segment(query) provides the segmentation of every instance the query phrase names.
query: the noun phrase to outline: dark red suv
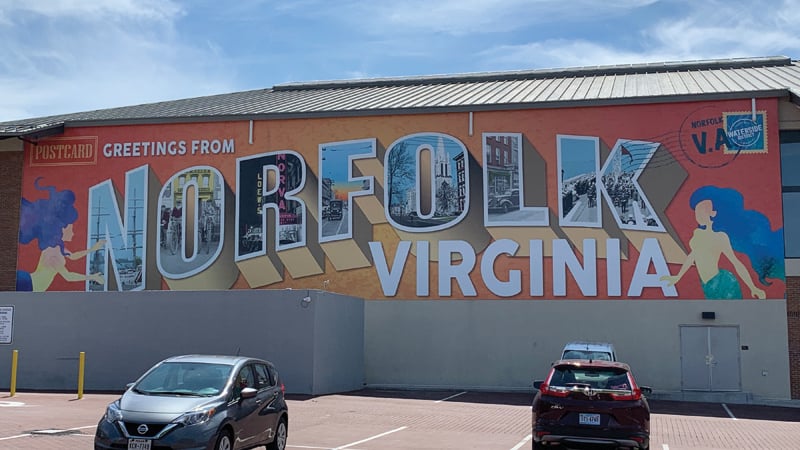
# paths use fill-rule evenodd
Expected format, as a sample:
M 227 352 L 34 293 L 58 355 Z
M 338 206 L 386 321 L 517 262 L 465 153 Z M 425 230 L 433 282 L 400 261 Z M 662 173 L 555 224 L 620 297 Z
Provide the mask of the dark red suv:
M 651 388 L 637 386 L 629 366 L 625 363 L 594 360 L 561 360 L 554 363 L 545 381 L 533 383 L 537 389 L 532 407 L 533 449 L 545 449 L 554 444 L 602 444 L 641 449 L 649 449 L 650 409 L 643 393 L 651 393 Z

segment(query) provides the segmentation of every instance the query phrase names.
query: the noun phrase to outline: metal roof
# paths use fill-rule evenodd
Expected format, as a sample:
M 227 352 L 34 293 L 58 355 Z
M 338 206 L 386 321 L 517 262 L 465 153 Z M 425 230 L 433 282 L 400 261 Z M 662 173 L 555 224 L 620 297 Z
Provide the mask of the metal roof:
M 787 96 L 800 105 L 800 62 L 780 56 L 773 57 L 692 61 L 587 67 L 552 70 L 536 70 L 393 78 L 385 78 L 281 84 L 272 88 L 51 116 L 0 123 L 0 137 L 52 134 L 65 126 L 207 121 L 400 114 L 410 113 L 544 108 L 639 103 L 650 103 L 729 98 Z

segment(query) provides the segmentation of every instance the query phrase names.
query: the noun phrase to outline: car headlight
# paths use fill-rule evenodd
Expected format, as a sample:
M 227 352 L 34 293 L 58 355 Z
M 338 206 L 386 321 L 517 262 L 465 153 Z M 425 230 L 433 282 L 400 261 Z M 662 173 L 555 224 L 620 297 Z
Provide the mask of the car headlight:
M 112 423 L 112 424 L 122 420 L 123 418 L 121 410 L 119 408 L 119 401 L 116 401 L 110 404 L 109 404 L 107 408 L 105 413 L 104 418 L 107 422 Z
M 211 419 L 216 412 L 216 406 L 207 406 L 200 409 L 188 412 L 182 415 L 173 421 L 173 423 L 182 424 L 187 426 L 199 424 L 203 423 Z

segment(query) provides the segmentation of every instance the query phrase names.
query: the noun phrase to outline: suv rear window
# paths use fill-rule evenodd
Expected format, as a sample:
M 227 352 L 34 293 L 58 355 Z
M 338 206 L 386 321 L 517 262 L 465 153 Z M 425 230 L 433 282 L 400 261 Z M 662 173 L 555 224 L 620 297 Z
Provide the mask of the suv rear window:
M 575 367 L 573 366 L 555 367 L 552 376 L 548 385 L 555 387 L 562 387 L 585 386 L 595 389 L 626 390 L 632 390 L 627 371 L 623 369 L 607 368 Z
M 606 352 L 597 352 L 581 350 L 569 350 L 564 352 L 561 359 L 582 359 L 593 360 L 612 361 L 611 355 Z

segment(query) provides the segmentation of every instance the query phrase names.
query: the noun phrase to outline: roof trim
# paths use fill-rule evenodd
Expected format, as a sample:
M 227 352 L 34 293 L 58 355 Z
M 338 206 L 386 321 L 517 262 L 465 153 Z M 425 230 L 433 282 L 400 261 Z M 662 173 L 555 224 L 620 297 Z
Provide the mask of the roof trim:
M 104 126 L 127 124 L 182 123 L 315 118 L 417 114 L 431 114 L 466 111 L 493 111 L 656 103 L 695 102 L 704 100 L 777 97 L 788 99 L 800 105 L 800 63 L 783 56 L 759 58 L 670 62 L 576 68 L 398 78 L 285 84 L 271 89 L 263 89 L 19 120 L 0 123 L 0 138 L 27 136 L 34 137 L 63 132 L 61 127 Z
M 163 117 L 127 119 L 71 120 L 64 123 L 66 127 L 112 126 L 129 125 L 187 123 L 239 121 L 250 120 L 274 120 L 354 117 L 393 115 L 412 115 L 469 112 L 504 111 L 544 109 L 556 109 L 573 107 L 617 106 L 626 105 L 688 102 L 740 99 L 785 97 L 790 93 L 788 89 L 779 89 L 775 90 L 751 91 L 727 93 L 689 94 L 683 95 L 661 96 L 622 97 L 610 99 L 598 99 L 563 101 L 469 105 L 407 108 L 341 110 L 233 115 Z
M 40 138 L 55 135 L 63 134 L 65 126 L 65 121 L 39 126 L 32 126 L 22 125 L 12 128 L 0 128 L 0 139 L 16 137 L 24 141 L 34 141 Z
M 685 61 L 618 65 L 593 66 L 559 69 L 543 69 L 516 71 L 469 73 L 464 74 L 405 77 L 391 77 L 383 78 L 284 83 L 273 86 L 273 91 L 317 90 L 356 87 L 374 87 L 416 85 L 426 85 L 446 83 L 506 81 L 558 78 L 568 78 L 636 74 L 676 72 L 699 70 L 726 69 L 739 69 L 788 66 L 792 64 L 791 58 L 784 56 L 772 56 L 772 57 Z
M 791 90 L 789 90 L 790 101 L 795 104 L 795 105 L 800 106 L 800 95 Z

